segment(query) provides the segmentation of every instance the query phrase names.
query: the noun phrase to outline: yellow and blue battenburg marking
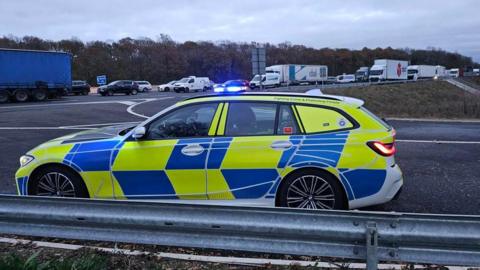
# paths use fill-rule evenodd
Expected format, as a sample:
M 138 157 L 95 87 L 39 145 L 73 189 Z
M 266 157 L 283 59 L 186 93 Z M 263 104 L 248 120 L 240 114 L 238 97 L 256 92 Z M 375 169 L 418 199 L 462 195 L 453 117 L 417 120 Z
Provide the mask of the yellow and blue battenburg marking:
M 364 167 L 360 168 L 343 168 L 339 165 L 342 155 L 349 155 L 348 145 L 345 149 L 350 132 L 346 131 L 325 134 L 284 136 L 292 143 L 292 147 L 281 152 L 267 147 L 272 140 L 266 135 L 264 149 L 261 143 L 251 146 L 248 137 L 226 137 L 151 141 L 132 141 L 110 140 L 74 143 L 64 157 L 63 163 L 73 168 L 81 174 L 92 197 L 111 197 L 133 199 L 242 199 L 274 198 L 282 178 L 295 169 L 306 167 L 315 167 L 327 169 L 338 177 L 343 185 L 349 200 L 359 199 L 374 194 L 380 190 L 385 180 L 386 169 Z M 182 149 L 189 144 L 198 144 L 206 150 L 195 156 L 183 155 Z M 26 195 L 28 176 L 17 178 L 19 194 Z M 259 168 L 249 168 L 248 165 L 252 159 L 261 160 Z M 259 151 L 256 156 L 249 155 L 256 147 Z

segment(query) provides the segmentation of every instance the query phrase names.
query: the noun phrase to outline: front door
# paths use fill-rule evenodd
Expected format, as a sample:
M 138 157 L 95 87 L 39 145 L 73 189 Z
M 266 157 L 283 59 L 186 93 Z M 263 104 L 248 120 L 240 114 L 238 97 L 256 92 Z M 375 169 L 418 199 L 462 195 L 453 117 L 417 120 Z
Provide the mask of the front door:
M 175 109 L 154 120 L 147 125 L 147 132 L 144 138 L 137 140 L 129 138 L 124 143 L 112 159 L 112 178 L 118 184 L 119 188 L 115 195 L 119 198 L 146 199 L 206 199 L 206 176 L 205 166 L 212 139 L 211 127 L 218 108 L 218 103 L 204 103 L 200 104 L 189 105 Z

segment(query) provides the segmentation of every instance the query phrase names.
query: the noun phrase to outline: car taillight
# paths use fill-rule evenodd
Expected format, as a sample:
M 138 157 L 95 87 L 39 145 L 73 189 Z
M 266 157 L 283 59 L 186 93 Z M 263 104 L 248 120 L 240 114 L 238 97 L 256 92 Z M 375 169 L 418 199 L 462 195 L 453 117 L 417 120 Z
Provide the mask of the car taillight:
M 367 143 L 368 146 L 377 153 L 383 156 L 391 156 L 395 154 L 396 150 L 395 143 L 384 143 L 377 141 L 371 141 Z

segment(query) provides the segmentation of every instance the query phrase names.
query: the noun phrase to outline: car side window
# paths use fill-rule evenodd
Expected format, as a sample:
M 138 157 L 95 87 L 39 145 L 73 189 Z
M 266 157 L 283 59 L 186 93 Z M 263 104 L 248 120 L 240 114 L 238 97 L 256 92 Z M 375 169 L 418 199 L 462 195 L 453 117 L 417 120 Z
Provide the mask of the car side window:
M 204 104 L 192 105 L 181 108 L 167 114 L 153 121 L 149 126 L 146 138 L 149 139 L 162 139 L 175 138 L 198 137 L 204 137 L 208 136 L 208 132 L 218 105 L 217 103 Z
M 273 135 L 275 130 L 276 109 L 278 105 L 271 103 L 254 103 L 241 102 L 237 103 L 230 103 L 228 110 L 228 114 L 226 123 L 225 132 L 225 136 L 240 136 Z
M 332 109 L 325 108 L 321 107 L 309 106 L 302 106 L 296 105 L 296 108 L 306 133 L 313 133 L 333 131 L 351 128 L 354 126 L 344 115 L 339 112 Z
M 295 119 L 292 109 L 290 105 L 281 105 L 279 109 L 279 118 L 277 130 L 277 134 L 281 135 L 285 135 L 298 134 L 299 132 L 298 126 Z

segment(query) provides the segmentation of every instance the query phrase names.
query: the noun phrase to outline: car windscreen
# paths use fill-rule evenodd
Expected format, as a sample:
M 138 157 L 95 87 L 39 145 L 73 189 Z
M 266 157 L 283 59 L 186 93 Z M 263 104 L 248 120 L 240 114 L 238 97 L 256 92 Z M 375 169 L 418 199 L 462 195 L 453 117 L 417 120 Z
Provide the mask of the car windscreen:
M 122 81 L 114 81 L 108 84 L 109 85 L 115 85 L 121 82 Z
M 183 78 L 177 82 L 181 83 L 187 83 L 188 82 L 190 78 Z
M 370 73 L 372 75 L 379 75 L 383 74 L 383 70 L 371 70 Z

